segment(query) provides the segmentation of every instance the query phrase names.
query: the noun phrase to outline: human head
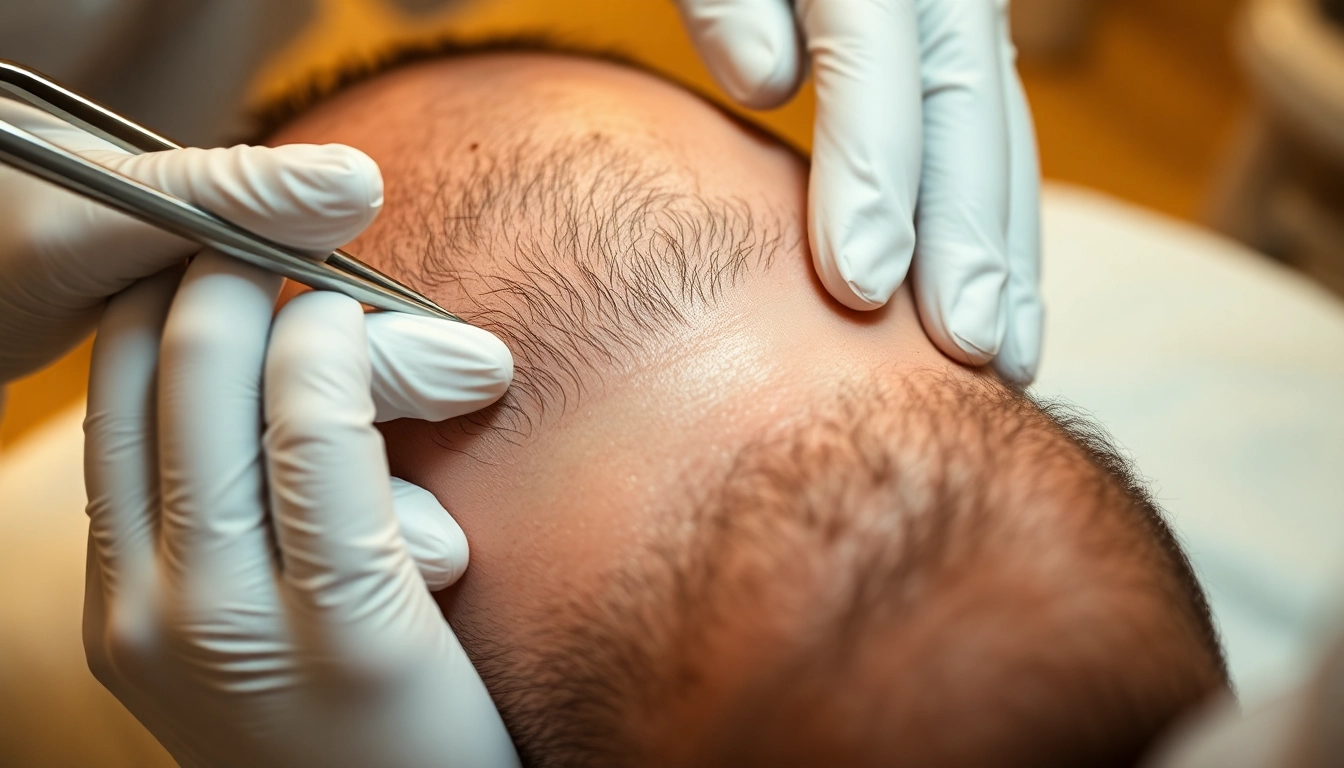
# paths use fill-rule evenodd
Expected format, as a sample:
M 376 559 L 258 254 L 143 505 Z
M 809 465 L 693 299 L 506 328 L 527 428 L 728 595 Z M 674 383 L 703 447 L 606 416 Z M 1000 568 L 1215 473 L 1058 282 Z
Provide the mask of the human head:
M 515 354 L 517 378 L 510 396 L 491 411 L 441 425 L 400 422 L 386 431 L 394 471 L 434 491 L 469 535 L 474 560 L 460 586 L 441 597 L 444 610 L 482 673 L 526 761 L 546 765 L 930 764 L 943 765 L 1127 764 L 1178 712 L 1226 683 L 1221 658 L 1198 584 L 1154 506 L 1095 428 L 1056 407 L 1044 408 L 981 371 L 965 369 L 942 357 L 923 334 L 907 290 L 880 312 L 857 314 L 831 302 L 812 274 L 802 227 L 807 164 L 795 153 L 665 82 L 625 67 L 563 55 L 495 53 L 426 61 L 356 84 L 290 122 L 273 141 L 336 141 L 362 148 L 381 164 L 387 185 L 383 217 L 351 247 L 353 252 L 504 338 Z

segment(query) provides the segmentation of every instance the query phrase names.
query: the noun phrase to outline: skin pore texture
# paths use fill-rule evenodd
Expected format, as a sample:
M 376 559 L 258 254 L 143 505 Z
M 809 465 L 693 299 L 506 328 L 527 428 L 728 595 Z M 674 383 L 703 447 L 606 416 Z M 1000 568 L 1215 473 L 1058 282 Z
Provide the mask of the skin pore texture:
M 549 607 L 550 598 L 492 585 L 527 578 L 548 585 L 592 584 L 615 551 L 627 550 L 671 500 L 684 496 L 683 478 L 728 463 L 750 438 L 835 391 L 836 383 L 884 366 L 932 368 L 962 377 L 976 376 L 943 357 L 921 331 L 911 295 L 905 288 L 886 309 L 857 313 L 830 300 L 814 276 L 801 227 L 806 199 L 806 164 L 791 151 L 731 120 L 689 93 L 633 70 L 575 58 L 495 54 L 398 71 L 350 91 L 279 133 L 272 142 L 342 142 L 358 147 L 379 162 L 386 184 L 384 215 L 349 248 L 389 274 L 421 276 L 420 253 L 444 230 L 442 206 L 426 199 L 439 190 L 458 196 L 461 182 L 512 162 L 508 155 L 559 149 L 598 190 L 590 204 L 602 207 L 601 192 L 625 183 L 693 190 L 750 210 L 768 243 L 732 243 L 756 260 L 764 247 L 778 248 L 773 269 L 753 269 L 748 279 L 721 279 L 718 299 L 682 309 L 685 320 L 654 336 L 634 361 L 622 354 L 609 364 L 596 350 L 580 350 L 592 368 L 554 376 L 541 395 L 514 393 L 530 424 L 497 412 L 489 421 L 505 431 L 475 429 L 481 419 L 465 419 L 461 428 L 399 423 L 389 439 L 396 472 L 434 491 L 469 533 L 474 559 L 454 605 L 487 602 L 496 620 L 508 625 Z M 480 323 L 475 309 L 508 288 L 474 278 L 470 273 L 516 273 L 507 234 L 461 249 L 462 280 L 417 285 L 440 304 Z M 602 182 L 603 166 L 639 163 L 642 155 L 657 158 L 644 169 L 614 171 L 611 183 Z M 520 380 L 551 359 L 519 361 Z M 510 212 L 526 219 L 530 215 L 526 202 Z M 553 339 L 566 329 L 541 330 Z M 517 229 L 547 228 L 541 221 Z M 520 359 L 530 351 L 511 345 Z M 469 216 L 470 203 L 454 213 Z
M 677 87 L 627 67 L 567 55 L 493 53 L 413 63 L 348 87 L 285 125 L 269 143 L 346 143 L 367 152 L 381 167 L 386 185 L 383 215 L 350 246 L 352 252 L 503 338 L 515 354 L 517 381 L 504 402 L 448 424 L 397 421 L 384 429 L 393 472 L 434 492 L 467 532 L 473 561 L 459 584 L 437 597 L 487 682 L 527 763 L 551 765 L 876 764 L 997 764 L 1123 764 L 1179 710 L 1222 686 L 1225 676 L 1202 598 L 1173 539 L 1100 442 L 1079 438 L 991 377 L 945 359 L 924 334 L 907 287 L 880 311 L 857 313 L 833 302 L 814 275 L 804 229 L 808 169 L 804 158 Z M 1107 717 L 1080 724 L 1092 705 Z

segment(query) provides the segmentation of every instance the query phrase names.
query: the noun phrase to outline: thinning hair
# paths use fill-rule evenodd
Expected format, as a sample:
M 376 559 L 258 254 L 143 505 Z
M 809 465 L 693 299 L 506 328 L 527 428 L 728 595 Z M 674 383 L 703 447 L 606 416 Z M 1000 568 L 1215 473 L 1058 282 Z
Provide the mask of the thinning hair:
M 737 197 L 707 194 L 700 188 L 697 167 L 640 151 L 600 125 L 557 139 L 542 115 L 520 116 L 497 129 L 488 151 L 472 152 L 459 164 L 430 164 L 416 182 L 423 192 L 413 205 L 381 213 L 397 234 L 379 243 L 379 263 L 429 294 L 450 290 L 457 302 L 450 307 L 460 317 L 501 337 L 514 353 L 515 378 L 505 398 L 487 410 L 444 425 L 445 430 L 484 430 L 523 437 L 550 411 L 562 412 L 606 371 L 638 360 L 701 309 L 714 308 L 745 275 L 771 267 L 779 254 L 797 254 L 807 235 L 795 216 Z M 640 69 L 620 53 L 580 51 L 535 36 L 467 43 L 448 38 L 402 44 L 313 80 L 258 111 L 257 122 L 267 134 L 386 73 L 444 58 L 503 53 L 540 53 L 596 59 Z M 779 139 L 724 111 L 727 118 L 773 142 Z M 432 125 L 444 115 L 427 111 L 412 118 Z
M 500 644 L 481 625 L 460 626 L 528 764 L 540 766 L 750 765 L 1129 766 L 1189 707 L 1228 684 L 1225 663 L 1206 600 L 1177 540 L 1127 462 L 1095 423 L 1060 403 L 1041 403 L 996 383 L 919 373 L 903 378 L 851 382 L 798 422 L 756 438 L 717 481 L 672 510 L 658 534 L 611 572 L 599 600 L 567 600 L 555 623 Z M 766 637 L 758 651 L 763 667 L 695 738 L 673 732 L 690 708 L 706 705 L 727 636 Z M 801 754 L 795 732 L 813 721 L 834 729 L 818 741 L 820 754 Z
M 497 409 L 511 416 L 500 428 L 526 428 L 549 408 L 562 409 L 582 392 L 589 379 L 643 358 L 649 347 L 687 324 L 699 310 L 714 307 L 746 274 L 769 267 L 781 251 L 797 245 L 800 233 L 776 215 L 734 198 L 711 197 L 687 188 L 683 174 L 634 154 L 600 132 L 540 147 L 524 141 L 500 157 L 482 158 L 448 184 L 441 182 L 428 223 L 428 241 L 413 271 L 418 281 L 432 289 L 455 284 L 466 302 L 454 309 L 504 339 L 516 357 L 516 375 L 508 397 Z M 478 267 L 483 257 L 496 263 L 488 273 Z
M 1178 713 L 1227 682 L 1225 666 L 1206 601 L 1184 554 L 1145 487 L 1100 427 L 1063 405 L 1037 402 L 994 378 L 875 374 L 839 385 L 833 399 L 753 440 L 717 478 L 687 478 L 688 498 L 669 501 L 664 528 L 607 574 L 602 595 L 557 606 L 554 621 L 527 633 L 490 627 L 487 618 L 454 626 L 490 689 L 526 763 L 540 766 L 763 763 L 854 762 L 956 765 L 1123 765 L 1131 763 Z M 519 437 L 536 428 L 548 411 L 570 408 L 594 381 L 634 363 L 745 279 L 802 246 L 801 221 L 754 201 L 708 195 L 698 186 L 696 168 L 636 150 L 599 127 L 543 141 L 521 119 L 499 129 L 508 139 L 464 163 L 421 169 L 419 202 L 395 211 L 380 256 L 389 270 L 423 287 L 454 290 L 464 318 L 501 336 L 514 352 L 518 371 L 511 393 L 495 408 L 445 429 L 488 429 Z M 766 638 L 760 654 L 740 671 L 752 679 L 733 689 L 692 744 L 667 731 L 715 680 L 710 662 L 742 634 Z M 829 724 L 830 757 L 777 753 L 807 719 Z M 420 48 L 382 61 L 397 66 L 461 48 Z M 365 69 L 345 83 L 367 80 L 376 71 Z

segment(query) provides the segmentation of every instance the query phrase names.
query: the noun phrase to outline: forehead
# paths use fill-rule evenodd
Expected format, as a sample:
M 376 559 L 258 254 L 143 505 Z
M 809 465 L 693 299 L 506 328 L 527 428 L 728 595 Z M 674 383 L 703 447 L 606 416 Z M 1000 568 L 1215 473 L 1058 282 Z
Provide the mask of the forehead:
M 640 149 L 671 152 L 683 147 L 689 137 L 701 137 L 699 151 L 713 149 L 730 118 L 697 96 L 650 73 L 608 61 L 564 54 L 494 52 L 481 54 L 451 55 L 391 68 L 346 87 L 297 116 L 276 133 L 271 143 L 302 141 L 341 141 L 391 156 L 393 149 L 426 160 L 457 149 L 497 150 L 524 142 L 545 145 L 577 134 L 605 131 Z

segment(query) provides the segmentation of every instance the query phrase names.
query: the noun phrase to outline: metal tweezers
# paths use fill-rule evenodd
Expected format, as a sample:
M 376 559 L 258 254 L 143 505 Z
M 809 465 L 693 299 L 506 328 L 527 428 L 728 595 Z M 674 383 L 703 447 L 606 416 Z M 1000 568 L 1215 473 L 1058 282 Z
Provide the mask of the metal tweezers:
M 327 254 L 307 254 L 273 242 L 173 196 L 158 191 L 65 150 L 0 119 L 0 161 L 179 236 L 313 288 L 336 291 L 376 308 L 464 322 L 420 293 L 340 250 Z M 0 59 L 0 89 L 134 154 L 182 148 L 175 143 L 97 103 L 25 67 Z

